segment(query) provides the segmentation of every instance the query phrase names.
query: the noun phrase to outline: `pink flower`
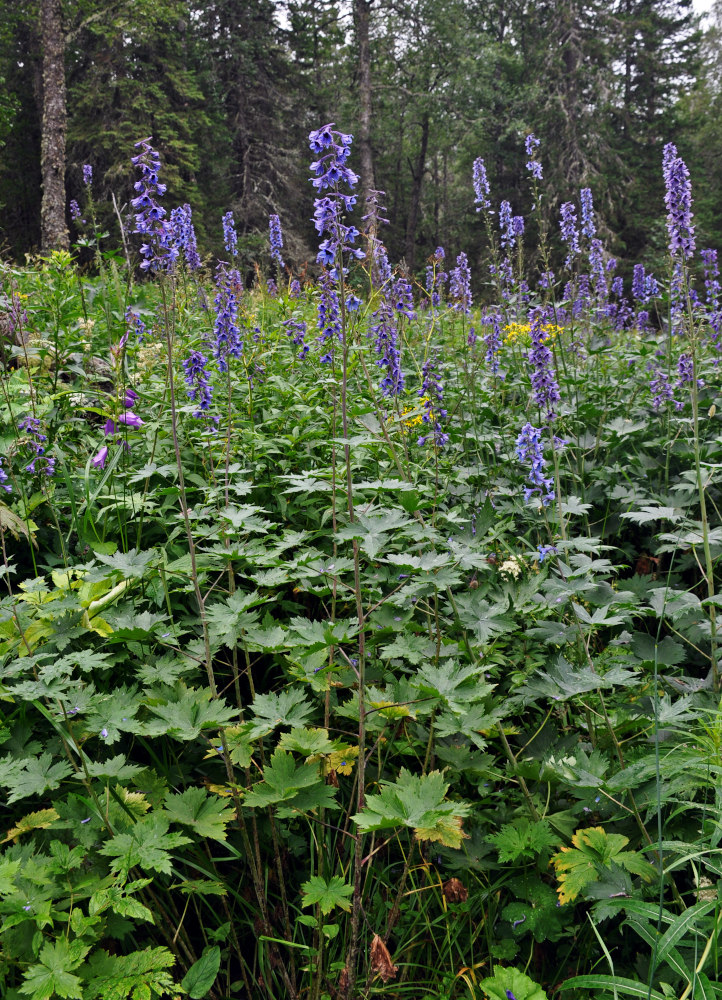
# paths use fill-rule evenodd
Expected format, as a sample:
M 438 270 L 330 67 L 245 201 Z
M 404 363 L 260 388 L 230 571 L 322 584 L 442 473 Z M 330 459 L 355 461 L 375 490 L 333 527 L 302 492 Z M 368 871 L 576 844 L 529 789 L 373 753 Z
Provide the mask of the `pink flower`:
M 92 458 L 91 463 L 95 468 L 103 469 L 105 465 L 108 455 L 108 446 L 102 446 L 94 457 Z

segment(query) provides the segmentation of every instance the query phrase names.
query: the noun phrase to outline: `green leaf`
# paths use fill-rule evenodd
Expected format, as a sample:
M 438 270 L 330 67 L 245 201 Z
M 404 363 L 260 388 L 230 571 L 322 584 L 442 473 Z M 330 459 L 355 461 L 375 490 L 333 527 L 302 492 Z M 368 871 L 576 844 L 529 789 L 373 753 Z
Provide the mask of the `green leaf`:
M 54 995 L 64 998 L 72 998 L 78 1000 L 83 997 L 82 983 L 79 977 L 72 974 L 72 970 L 77 969 L 90 948 L 78 939 L 69 943 L 65 937 L 60 937 L 56 942 L 44 944 L 39 955 L 39 963 L 30 967 L 26 973 L 24 982 L 19 992 L 30 995 L 33 1000 L 46 1000 Z
M 268 734 L 279 726 L 300 727 L 306 723 L 313 711 L 313 707 L 305 698 L 301 689 L 289 688 L 277 693 L 257 694 L 251 707 L 256 720 L 253 724 L 249 734 L 251 738 Z
M 517 822 L 504 825 L 499 832 L 489 837 L 498 850 L 500 863 L 515 862 L 520 858 L 532 859 L 546 850 L 556 845 L 558 838 L 553 834 L 549 825 L 545 820 L 532 822 L 527 819 L 523 819 Z
M 139 766 L 126 763 L 126 757 L 122 755 L 118 755 L 103 762 L 86 760 L 86 766 L 88 775 L 95 777 L 123 779 L 129 779 L 143 769 Z M 78 772 L 79 775 L 84 772 Z
M 490 1000 L 508 1000 L 509 994 L 513 994 L 515 1000 L 548 1000 L 546 992 L 525 974 L 514 968 L 505 968 L 496 965 L 493 978 L 488 978 L 481 981 L 480 986 Z
M 220 967 L 221 949 L 217 944 L 206 948 L 201 957 L 191 967 L 183 979 L 181 984 L 192 1000 L 200 1000 L 208 993 L 216 979 Z
M 318 876 L 314 876 L 302 885 L 302 907 L 318 904 L 324 916 L 328 915 L 334 907 L 338 906 L 347 911 L 351 910 L 350 898 L 353 892 L 353 886 L 346 883 L 341 876 L 333 876 L 328 880 Z
M 111 863 L 112 869 L 125 875 L 136 865 L 145 870 L 153 870 L 171 874 L 171 857 L 169 852 L 174 848 L 191 842 L 190 838 L 178 833 L 168 833 L 169 821 L 165 816 L 154 813 L 136 822 L 129 833 L 117 834 L 100 848 L 100 853 L 114 859 Z
M 665 1000 L 665 996 L 652 988 L 651 992 L 646 984 L 617 976 L 596 974 L 573 977 L 562 982 L 558 988 L 565 991 L 574 988 L 580 988 L 594 990 L 604 989 L 611 992 L 615 990 L 619 993 L 634 997 L 646 998 L 644 1000 Z
M 211 795 L 203 788 L 188 788 L 181 794 L 167 793 L 164 804 L 166 813 L 172 822 L 192 827 L 200 837 L 206 837 L 222 841 L 226 839 L 226 826 L 235 816 L 235 810 L 219 797 Z
M 67 761 L 59 761 L 53 765 L 51 753 L 45 753 L 38 757 L 32 757 L 25 759 L 22 763 L 22 768 L 2 768 L 0 782 L 5 787 L 11 789 L 7 800 L 8 804 L 32 795 L 38 795 L 49 789 L 54 789 L 58 787 L 63 779 L 73 772 L 71 766 Z
M 681 939 L 698 919 L 704 915 L 717 905 L 717 900 L 705 902 L 699 902 L 687 909 L 682 913 L 678 915 L 659 941 L 657 954 L 659 961 L 663 961 L 670 949 L 674 948 Z
M 153 736 L 166 734 L 178 740 L 186 742 L 196 739 L 203 730 L 219 728 L 237 720 L 238 710 L 229 706 L 220 698 L 213 699 L 209 690 L 186 689 L 178 700 L 161 705 L 149 705 L 150 712 L 159 717 L 157 721 L 146 724 L 146 730 Z
M 14 879 L 20 867 L 21 862 L 18 860 L 11 860 L 6 857 L 0 858 L 0 895 L 11 895 L 15 890 Z
M 402 767 L 398 781 L 385 783 L 380 794 L 367 796 L 365 810 L 352 818 L 362 830 L 377 830 L 404 826 L 412 829 L 419 840 L 436 841 L 450 847 L 459 848 L 464 835 L 462 831 L 462 818 L 468 814 L 470 807 L 467 803 L 447 801 L 445 797 L 448 785 L 440 771 L 433 771 L 425 775 L 414 775 Z
M 133 578 L 142 578 L 151 560 L 158 557 L 158 553 L 155 549 L 139 552 L 134 548 L 127 553 L 117 552 L 111 556 L 99 552 L 95 552 L 95 558 L 100 562 L 108 566 L 122 575 L 124 579 Z
M 178 992 L 178 988 L 172 977 L 166 970 L 175 963 L 175 958 L 166 947 L 156 947 L 133 952 L 125 956 L 112 956 L 102 950 L 95 950 L 87 964 L 88 983 L 83 994 L 83 1000 L 127 1000 L 132 994 L 133 1000 L 151 999 L 151 991 L 159 996 Z
M 626 852 L 621 849 L 628 843 L 628 838 L 620 834 L 608 833 L 602 826 L 577 830 L 572 839 L 573 847 L 563 847 L 551 860 L 555 868 L 560 885 L 558 891 L 561 904 L 574 901 L 587 885 L 598 881 L 615 864 L 634 874 L 638 874 L 649 881 L 656 875 L 655 869 L 638 852 Z
M 298 753 L 306 757 L 321 755 L 327 755 L 333 752 L 336 745 L 330 740 L 326 729 L 294 728 L 290 732 L 282 734 L 278 744 L 278 748 Z
M 263 770 L 263 781 L 254 785 L 244 798 L 244 805 L 252 807 L 263 807 L 283 802 L 287 803 L 296 798 L 300 791 L 317 786 L 319 791 L 326 788 L 319 773 L 319 766 L 315 763 L 297 764 L 292 755 L 280 749 L 276 749 L 269 762 Z M 304 797 L 304 802 L 310 801 Z

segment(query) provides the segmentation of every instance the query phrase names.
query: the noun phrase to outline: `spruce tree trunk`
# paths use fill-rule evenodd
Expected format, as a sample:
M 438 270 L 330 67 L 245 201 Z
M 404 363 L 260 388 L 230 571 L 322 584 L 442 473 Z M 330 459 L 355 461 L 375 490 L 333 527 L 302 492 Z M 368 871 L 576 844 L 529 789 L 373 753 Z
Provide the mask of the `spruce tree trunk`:
M 360 156 L 361 189 L 363 214 L 365 214 L 366 199 L 370 190 L 375 190 L 375 183 L 371 142 L 372 95 L 371 82 L 371 67 L 369 33 L 370 23 L 370 10 L 373 0 L 354 0 L 353 9 L 358 50 L 359 102 L 359 127 L 358 144 Z
M 65 151 L 66 129 L 66 102 L 62 8 L 61 0 L 41 0 L 40 26 L 43 61 L 41 158 L 42 188 L 41 221 L 41 250 L 68 249 L 69 241 L 65 218 Z

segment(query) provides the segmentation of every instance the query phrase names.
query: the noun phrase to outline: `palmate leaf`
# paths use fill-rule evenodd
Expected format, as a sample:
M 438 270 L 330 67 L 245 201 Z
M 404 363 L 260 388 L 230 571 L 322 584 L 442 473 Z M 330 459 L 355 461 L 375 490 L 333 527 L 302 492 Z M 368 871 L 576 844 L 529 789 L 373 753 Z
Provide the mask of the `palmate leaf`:
M 186 742 L 196 739 L 202 730 L 219 728 L 237 720 L 238 710 L 231 707 L 221 698 L 212 699 L 211 692 L 206 689 L 186 689 L 177 701 L 159 705 L 149 705 L 150 712 L 159 717 L 157 721 L 145 724 L 142 730 L 153 736 L 166 734 L 178 740 Z
M 462 831 L 462 818 L 468 814 L 470 807 L 467 803 L 446 801 L 445 796 L 448 785 L 440 771 L 433 771 L 425 775 L 414 775 L 403 767 L 397 781 L 386 783 L 379 794 L 367 796 L 365 810 L 352 818 L 362 830 L 374 830 L 401 827 L 411 828 L 419 840 L 437 841 L 449 847 L 459 848 L 464 835 Z
M 0 772 L 0 783 L 11 790 L 6 802 L 10 804 L 20 799 L 33 795 L 39 795 L 47 790 L 57 788 L 62 780 L 70 774 L 72 769 L 68 761 L 59 761 L 53 765 L 51 753 L 45 753 L 38 757 L 26 758 L 22 763 L 22 769 L 13 767 L 7 769 L 3 766 Z
M 277 693 L 261 694 L 257 695 L 251 707 L 255 718 L 249 733 L 251 738 L 268 734 L 279 726 L 299 727 L 305 725 L 313 711 L 313 707 L 304 697 L 303 692 L 297 689 L 291 688 Z
M 117 834 L 99 849 L 101 854 L 112 858 L 111 869 L 126 876 L 132 867 L 136 865 L 145 870 L 152 870 L 170 874 L 172 860 L 170 852 L 173 848 L 191 843 L 191 839 L 179 833 L 169 833 L 169 821 L 165 816 L 154 813 L 135 822 L 130 832 Z
M 20 819 L 7 833 L 5 837 L 0 843 L 5 843 L 10 840 L 18 840 L 20 836 L 37 829 L 44 829 L 50 827 L 52 823 L 60 818 L 58 813 L 53 807 L 28 814 Z M 0 875 L 2 871 L 2 867 L 0 865 Z M 0 894 L 2 891 L 0 880 Z
M 127 553 L 117 552 L 112 555 L 106 555 L 99 552 L 95 552 L 95 558 L 112 569 L 118 572 L 126 579 L 143 577 L 150 562 L 159 555 L 157 550 L 149 550 L 138 552 L 133 548 Z
M 548 823 L 544 820 L 531 822 L 527 819 L 523 819 L 515 823 L 505 824 L 499 832 L 489 837 L 498 850 L 500 863 L 514 862 L 521 858 L 526 860 L 534 858 L 544 851 L 558 844 L 558 839 L 552 832 Z
M 453 660 L 448 660 L 436 667 L 433 663 L 427 663 L 415 675 L 422 696 L 430 694 L 435 696 L 451 711 L 457 714 L 465 713 L 471 704 L 481 700 L 491 693 L 493 686 L 484 679 L 483 670 L 476 666 L 465 666 Z
M 199 836 L 224 841 L 226 837 L 226 826 L 235 816 L 235 810 L 220 798 L 209 794 L 204 788 L 189 788 L 179 794 L 170 793 L 166 796 L 164 804 L 166 814 L 172 822 L 192 827 Z
M 353 892 L 353 886 L 346 883 L 341 876 L 333 876 L 328 880 L 318 876 L 314 876 L 302 885 L 302 907 L 318 904 L 324 916 L 328 915 L 334 907 L 338 906 L 347 911 L 351 910 L 350 897 Z
M 572 839 L 573 848 L 564 847 L 550 859 L 555 868 L 559 882 L 558 892 L 561 904 L 572 901 L 590 884 L 597 881 L 611 869 L 613 864 L 621 867 L 632 874 L 637 874 L 649 882 L 656 874 L 655 870 L 640 853 L 624 851 L 628 838 L 620 834 L 610 834 L 602 827 L 577 830 Z
M 277 749 L 264 769 L 262 781 L 254 785 L 244 798 L 244 805 L 251 807 L 262 807 L 284 803 L 292 805 L 301 812 L 327 804 L 329 794 L 334 791 L 323 783 L 317 763 L 298 764 L 290 753 Z
M 480 986 L 482 990 L 490 1000 L 508 1000 L 511 994 L 516 1000 L 548 1000 L 546 992 L 525 974 L 514 968 L 504 968 L 496 966 L 493 978 L 488 978 L 481 981 Z
M 72 973 L 80 964 L 90 948 L 78 939 L 69 943 L 66 938 L 60 937 L 56 942 L 45 944 L 40 951 L 39 962 L 28 969 L 19 992 L 30 995 L 31 1000 L 47 1000 L 54 995 L 75 1000 L 80 1000 L 84 995 L 81 979 Z
M 88 981 L 83 993 L 83 1000 L 127 1000 L 131 995 L 138 1000 L 178 992 L 178 988 L 167 969 L 174 965 L 176 959 L 166 947 L 156 947 L 133 952 L 125 956 L 113 956 L 102 950 L 95 950 L 86 967 Z

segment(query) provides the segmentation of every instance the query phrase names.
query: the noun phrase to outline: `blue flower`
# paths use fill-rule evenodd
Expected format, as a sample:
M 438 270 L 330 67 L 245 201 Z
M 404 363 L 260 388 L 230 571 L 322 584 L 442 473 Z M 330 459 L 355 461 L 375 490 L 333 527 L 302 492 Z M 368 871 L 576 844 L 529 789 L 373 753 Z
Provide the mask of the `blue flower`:
M 529 465 L 530 469 L 527 480 L 532 484 L 524 490 L 524 498 L 527 502 L 535 493 L 540 495 L 544 506 L 555 500 L 555 494 L 553 488 L 553 479 L 544 476 L 543 470 L 547 463 L 543 456 L 544 446 L 542 440 L 542 431 L 527 422 L 518 437 L 516 445 L 517 456 L 522 463 Z
M 197 418 L 201 417 L 209 410 L 212 399 L 212 388 L 209 381 L 208 373 L 206 369 L 207 359 L 200 351 L 192 350 L 183 365 L 186 374 L 185 380 L 188 387 L 187 394 L 190 400 L 198 403 L 198 408 L 192 415 Z
M 269 215 L 269 228 L 270 250 L 271 256 L 277 263 L 279 270 L 283 270 L 284 266 L 284 262 L 281 253 L 283 246 L 283 238 L 279 216 L 276 214 Z
M 676 147 L 671 142 L 664 147 L 663 162 L 663 173 L 665 185 L 665 203 L 668 211 L 667 220 L 670 253 L 674 256 L 680 253 L 683 259 L 691 258 L 695 252 L 694 228 L 691 221 L 693 216 L 691 211 L 692 201 L 690 175 L 685 163 L 677 154 Z
M 477 206 L 477 212 L 484 210 L 485 212 L 491 207 L 491 203 L 488 197 L 490 192 L 490 188 L 487 176 L 485 164 L 483 158 L 479 157 L 473 162 L 473 183 L 475 195 L 475 203 Z
M 223 215 L 222 220 L 224 243 L 225 249 L 233 256 L 237 256 L 237 237 L 234 219 L 232 211 L 229 211 Z
M 567 244 L 568 252 L 565 262 L 565 267 L 570 268 L 575 257 L 580 252 L 579 235 L 577 228 L 577 218 L 575 208 L 573 202 L 567 202 L 561 205 L 560 213 L 561 217 L 560 224 L 562 240 Z

